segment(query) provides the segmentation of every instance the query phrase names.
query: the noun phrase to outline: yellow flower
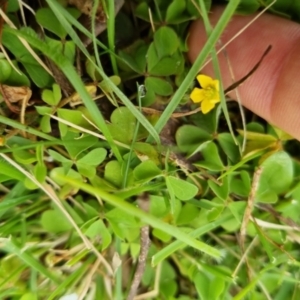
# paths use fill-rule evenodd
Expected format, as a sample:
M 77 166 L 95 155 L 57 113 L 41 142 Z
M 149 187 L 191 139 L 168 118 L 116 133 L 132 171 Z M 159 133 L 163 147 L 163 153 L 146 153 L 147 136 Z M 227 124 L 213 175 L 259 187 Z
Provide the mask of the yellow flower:
M 199 75 L 198 74 L 197 79 L 202 89 L 198 88 L 194 88 L 190 96 L 191 100 L 195 103 L 201 103 L 201 111 L 205 114 L 212 110 L 215 107 L 216 103 L 220 102 L 219 85 L 219 80 L 214 80 L 210 77 L 205 75 Z

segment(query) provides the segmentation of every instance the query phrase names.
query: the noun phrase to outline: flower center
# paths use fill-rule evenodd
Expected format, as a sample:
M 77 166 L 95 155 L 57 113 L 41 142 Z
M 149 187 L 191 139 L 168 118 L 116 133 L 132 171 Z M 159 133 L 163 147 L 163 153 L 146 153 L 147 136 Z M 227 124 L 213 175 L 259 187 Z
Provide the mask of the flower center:
M 204 94 L 205 92 L 205 97 L 210 100 L 214 99 L 216 95 L 216 91 L 214 87 L 210 86 L 206 88 L 205 87 Z

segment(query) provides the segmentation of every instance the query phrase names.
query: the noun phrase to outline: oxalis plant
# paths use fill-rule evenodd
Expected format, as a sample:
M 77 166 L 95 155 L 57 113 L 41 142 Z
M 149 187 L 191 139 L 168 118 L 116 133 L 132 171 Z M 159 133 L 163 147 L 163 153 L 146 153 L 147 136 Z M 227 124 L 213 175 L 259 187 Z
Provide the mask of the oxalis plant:
M 222 84 L 215 46 L 234 13 L 248 14 L 267 8 L 272 13 L 296 19 L 300 14 L 298 5 L 279 0 L 268 7 L 270 1 L 224 1 L 226 8 L 213 30 L 207 18 L 213 1 L 163 0 L 67 1 L 44 0 L 39 2 L 10 0 L 1 2 L 0 105 L 0 198 L 0 299 L 38 300 L 43 299 L 75 300 L 80 299 L 199 299 L 207 300 L 230 299 L 298 299 L 298 256 L 300 193 L 298 179 L 300 167 L 296 155 L 300 145 L 284 132 L 229 101 L 227 94 L 254 74 L 268 54 L 269 47 L 254 67 L 225 91 Z M 191 21 L 202 18 L 208 33 L 208 40 L 192 66 L 186 58 L 188 30 Z M 198 72 L 208 59 L 212 59 L 215 71 L 215 78 Z

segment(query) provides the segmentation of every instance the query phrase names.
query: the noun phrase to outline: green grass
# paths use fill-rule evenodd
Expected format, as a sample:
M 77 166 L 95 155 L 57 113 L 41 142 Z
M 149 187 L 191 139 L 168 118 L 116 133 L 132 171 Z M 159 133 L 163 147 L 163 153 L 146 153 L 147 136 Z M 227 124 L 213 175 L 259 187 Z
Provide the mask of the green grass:
M 10 2 L 5 13 L 17 27 L 4 26 L 2 43 L 10 59 L 0 55 L 0 83 L 9 86 L 30 86 L 33 94 L 25 111 L 25 122 L 20 122 L 22 115 L 10 111 L 4 100 L 1 104 L 0 135 L 0 299 L 24 300 L 47 299 L 126 299 L 137 280 L 137 299 L 201 299 L 205 300 L 254 299 L 298 299 L 299 289 L 299 218 L 300 200 L 298 142 L 289 139 L 280 131 L 248 112 L 246 122 L 238 105 L 227 101 L 221 90 L 221 102 L 209 113 L 184 114 L 197 108 L 189 99 L 199 69 L 211 56 L 216 76 L 220 80 L 220 73 L 215 46 L 237 8 L 249 14 L 254 5 L 244 6 L 237 0 L 228 1 L 225 10 L 213 30 L 208 19 L 211 1 L 127 1 L 116 19 L 116 8 L 111 1 L 94 1 L 90 14 L 91 29 L 85 28 L 78 19 L 79 12 L 53 0 L 45 0 L 45 8 L 32 7 L 44 34 L 37 35 L 35 27 L 20 28 L 25 26 L 16 0 Z M 188 24 L 199 17 L 200 11 L 209 37 L 192 66 L 186 59 L 186 43 Z M 65 76 L 54 85 L 54 80 L 29 52 L 32 48 L 47 66 L 50 59 Z M 95 36 L 99 6 L 107 17 L 106 30 L 99 37 Z M 64 84 L 67 79 L 74 89 L 65 106 L 59 107 L 66 100 Z M 24 7 L 27 24 L 35 24 L 34 16 Z M 288 8 L 272 6 L 272 12 L 289 14 Z M 89 47 L 84 46 L 80 33 L 91 39 Z M 97 91 L 94 96 L 85 88 L 92 83 Z M 70 105 L 76 97 L 83 102 L 78 106 Z M 29 44 L 25 48 L 19 41 L 20 37 Z M 183 114 L 175 122 L 174 112 Z M 248 133 L 248 140 L 243 134 L 244 128 Z M 11 105 L 21 107 L 22 101 Z M 189 160 L 194 154 L 198 155 L 195 160 Z M 148 237 L 152 243 L 147 246 Z

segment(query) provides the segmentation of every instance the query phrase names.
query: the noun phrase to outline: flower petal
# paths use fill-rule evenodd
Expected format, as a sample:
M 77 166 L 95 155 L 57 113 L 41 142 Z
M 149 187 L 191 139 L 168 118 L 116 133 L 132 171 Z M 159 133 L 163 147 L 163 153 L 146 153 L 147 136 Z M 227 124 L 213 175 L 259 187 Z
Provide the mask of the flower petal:
M 204 89 L 210 86 L 214 86 L 214 80 L 210 77 L 206 75 L 201 74 L 197 76 L 197 79 L 201 87 Z
M 219 92 L 220 88 L 219 85 L 220 87 L 219 80 L 215 79 L 217 80 L 213 80 L 213 85 L 215 89 L 215 90 Z
M 204 100 L 205 99 L 204 90 L 202 89 L 196 88 L 195 87 L 190 95 L 191 100 L 195 103 L 198 103 Z
M 217 93 L 214 97 L 209 100 L 210 102 L 215 103 L 219 103 L 220 101 L 220 95 L 218 94 Z
M 203 114 L 206 114 L 210 111 L 215 107 L 215 103 L 214 103 L 210 101 L 204 100 L 206 101 L 202 101 L 201 106 L 201 110 Z

